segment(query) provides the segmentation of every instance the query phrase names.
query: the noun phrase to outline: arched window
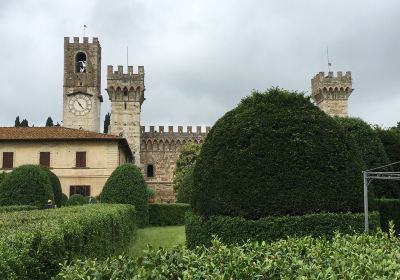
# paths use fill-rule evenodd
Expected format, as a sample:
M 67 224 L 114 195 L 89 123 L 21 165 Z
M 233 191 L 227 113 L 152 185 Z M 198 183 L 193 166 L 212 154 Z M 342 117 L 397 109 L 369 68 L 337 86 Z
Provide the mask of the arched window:
M 85 73 L 86 71 L 87 63 L 86 54 L 82 52 L 78 52 L 76 56 L 76 72 L 79 73 Z
M 128 90 L 126 87 L 123 89 L 123 93 L 124 97 L 127 97 L 128 95 Z
M 149 164 L 147 167 L 147 177 L 154 177 L 154 168 L 152 164 Z

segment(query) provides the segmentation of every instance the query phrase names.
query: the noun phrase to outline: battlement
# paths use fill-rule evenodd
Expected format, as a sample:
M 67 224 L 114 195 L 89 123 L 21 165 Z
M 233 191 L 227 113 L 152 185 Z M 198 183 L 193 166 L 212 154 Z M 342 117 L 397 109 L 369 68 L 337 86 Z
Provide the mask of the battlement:
M 328 73 L 325 77 L 325 72 L 320 72 L 312 79 L 317 79 L 321 80 L 328 79 L 337 79 L 341 80 L 342 79 L 346 80 L 350 79 L 351 81 L 351 72 L 347 70 L 344 76 L 342 71 L 338 71 L 336 76 L 334 76 L 334 72 L 328 72 Z
M 89 44 L 99 44 L 99 41 L 97 37 L 93 37 L 91 41 L 90 43 L 88 37 L 84 37 L 83 36 L 83 41 L 81 41 L 82 38 L 78 37 L 73 37 L 73 41 L 71 43 L 70 38 L 71 37 L 64 37 L 64 44 L 65 46 L 70 45 Z
M 314 77 L 311 82 L 312 90 L 312 95 L 314 96 L 319 94 L 322 92 L 342 92 L 351 93 L 352 89 L 352 79 L 351 72 L 347 71 L 344 76 L 342 71 L 338 71 L 335 77 L 334 72 L 328 72 L 326 76 L 324 72 L 320 72 L 316 75 Z
M 155 130 L 155 126 L 149 126 L 149 130 L 147 132 L 145 126 L 141 126 L 141 133 L 147 133 L 160 135 L 162 134 L 169 135 L 173 134 L 177 135 L 203 134 L 207 134 L 210 131 L 211 127 L 206 125 L 205 130 L 200 126 L 196 126 L 196 130 L 194 131 L 192 126 L 186 126 L 186 130 L 184 132 L 183 126 L 176 126 L 178 127 L 171 126 L 167 126 L 166 130 L 164 126 L 158 126 L 158 131 Z
M 107 78 L 110 79 L 114 79 L 129 78 L 129 76 L 144 76 L 144 66 L 138 66 L 138 72 L 136 73 L 134 73 L 133 68 L 133 66 L 128 66 L 127 70 L 126 67 L 125 69 L 128 72 L 124 72 L 124 67 L 122 65 L 118 65 L 116 71 L 114 71 L 114 67 L 112 65 L 108 65 L 107 68 Z

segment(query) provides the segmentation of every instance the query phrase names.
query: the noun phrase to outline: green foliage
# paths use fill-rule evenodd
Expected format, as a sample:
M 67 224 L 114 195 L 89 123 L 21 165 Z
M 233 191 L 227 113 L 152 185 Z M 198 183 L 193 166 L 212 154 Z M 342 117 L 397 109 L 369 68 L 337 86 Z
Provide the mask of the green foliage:
M 22 165 L 14 170 L 6 176 L 0 186 L 0 205 L 32 205 L 41 208 L 45 207 L 49 199 L 53 200 L 54 197 L 49 177 L 47 173 L 40 166 L 34 165 Z
M 68 196 L 66 194 L 62 193 L 61 196 L 62 197 L 61 206 L 66 206 L 68 201 Z
M 200 145 L 193 143 L 190 142 L 182 146 L 178 159 L 177 159 L 174 171 L 174 175 L 173 184 L 175 192 L 178 192 L 180 187 L 181 187 L 183 179 L 187 173 L 195 163 L 198 156 L 200 152 Z
M 378 232 L 371 236 L 362 234 L 352 235 L 345 235 L 337 234 L 331 239 L 324 239 L 308 237 L 290 238 L 269 244 L 265 242 L 249 242 L 239 246 L 231 246 L 221 243 L 218 239 L 214 239 L 210 248 L 201 247 L 191 250 L 181 247 L 170 250 L 161 249 L 148 251 L 146 255 L 136 260 L 125 256 L 110 258 L 103 261 L 91 260 L 78 260 L 71 264 L 65 263 L 56 279 L 72 280 L 79 279 L 188 279 L 196 280 L 211 279 L 355 279 L 398 279 L 400 268 L 400 239 L 382 232 Z
M 103 131 L 104 133 L 108 133 L 108 127 L 109 129 L 111 115 L 109 111 L 105 116 L 104 122 L 104 126 Z
M 142 174 L 139 168 L 132 164 L 123 164 L 115 169 L 107 181 L 100 195 L 100 201 L 103 203 L 113 203 L 130 204 L 134 205 L 137 212 L 137 218 L 138 226 L 141 227 L 148 225 L 149 217 L 147 199 L 147 187 Z
M 116 205 L 98 204 L 75 207 L 70 207 L 48 210 L 35 210 L 27 212 L 12 212 L 0 214 L 0 279 L 48 279 L 57 274 L 60 268 L 58 264 L 78 257 L 91 257 L 104 258 L 114 254 L 121 254 L 130 242 L 135 230 L 135 209 L 129 205 Z
M 4 171 L 0 173 L 0 185 L 1 183 L 4 179 L 6 177 L 7 173 L 5 173 Z
M 217 215 L 240 216 L 251 219 L 257 219 L 264 216 L 292 214 L 296 215 L 317 212 L 361 212 L 363 208 L 363 192 L 361 171 L 366 168 L 354 140 L 349 133 L 334 120 L 310 102 L 309 98 L 295 92 L 291 92 L 277 88 L 272 88 L 263 93 L 256 92 L 241 101 L 239 105 L 216 122 L 206 138 L 196 162 L 193 175 L 194 179 L 192 206 L 196 212 L 204 216 Z
M 75 194 L 70 196 L 66 204 L 66 206 L 78 206 L 82 205 L 87 204 L 88 201 L 87 201 L 83 195 L 79 194 Z
M 389 231 L 389 223 L 392 221 L 394 224 L 394 228 L 396 232 L 396 233 L 400 233 L 400 199 L 379 199 L 378 202 L 380 217 L 381 228 L 385 231 Z
M 20 127 L 21 125 L 20 119 L 18 115 L 15 120 L 15 127 Z
M 45 126 L 48 127 L 53 127 L 54 125 L 53 121 L 51 117 L 48 117 L 46 121 L 46 122 Z
M 149 225 L 160 226 L 183 225 L 185 222 L 185 214 L 190 208 L 190 204 L 179 203 L 174 204 L 149 204 Z
M 62 203 L 62 193 L 61 184 L 59 178 L 48 168 L 44 166 L 40 166 L 40 168 L 46 172 L 49 178 L 52 189 L 54 196 L 54 204 L 58 206 L 56 207 L 61 207 Z
M 193 172 L 194 166 L 191 166 L 185 174 L 180 184 L 180 186 L 177 193 L 177 202 L 182 203 L 188 203 L 190 204 L 192 196 L 193 188 Z
M 335 231 L 339 231 L 343 233 L 363 232 L 364 228 L 364 215 L 360 213 L 355 214 L 349 213 L 327 213 L 309 214 L 301 216 L 286 216 L 274 217 L 276 216 L 265 217 L 258 220 L 247 220 L 241 217 L 215 216 L 204 218 L 189 211 L 186 215 L 186 241 L 188 248 L 193 248 L 200 245 L 210 246 L 213 235 L 217 235 L 224 243 L 229 244 L 242 243 L 247 240 L 262 241 L 269 242 L 285 238 L 288 236 L 304 236 L 308 235 L 316 237 L 332 237 Z M 379 228 L 379 214 L 373 211 L 370 215 L 370 225 L 371 229 Z
M 25 119 L 23 119 L 20 124 L 20 127 L 29 127 L 29 124 L 27 120 Z
M 367 169 L 370 169 L 389 164 L 390 162 L 379 136 L 378 132 L 372 128 L 369 124 L 358 118 L 335 118 L 354 138 L 360 149 L 363 159 L 367 166 Z M 397 182 L 386 180 L 375 180 L 372 185 L 376 197 L 396 198 L 400 197 L 400 187 Z M 393 171 L 391 167 L 386 167 L 388 168 L 380 169 L 380 171 Z
M 147 194 L 147 198 L 150 199 L 154 198 L 156 196 L 156 192 L 151 188 L 147 187 L 146 192 Z
M 97 199 L 94 197 L 90 196 L 86 196 L 85 198 L 84 196 L 85 204 L 94 204 L 98 203 Z
M 34 206 L 30 205 L 12 205 L 10 206 L 4 206 L 0 207 L 0 213 L 12 212 L 21 211 L 26 211 L 37 210 L 38 208 Z
M 400 161 L 400 129 L 396 128 L 383 129 L 381 128 L 376 128 L 377 131 L 388 157 L 391 162 L 395 162 Z

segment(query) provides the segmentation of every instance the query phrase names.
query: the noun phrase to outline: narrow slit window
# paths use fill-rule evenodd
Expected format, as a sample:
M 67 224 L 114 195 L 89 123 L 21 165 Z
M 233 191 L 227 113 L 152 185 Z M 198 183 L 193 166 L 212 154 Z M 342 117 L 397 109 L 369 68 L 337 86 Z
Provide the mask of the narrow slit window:
M 154 177 L 154 168 L 152 164 L 151 164 L 147 166 L 147 177 Z

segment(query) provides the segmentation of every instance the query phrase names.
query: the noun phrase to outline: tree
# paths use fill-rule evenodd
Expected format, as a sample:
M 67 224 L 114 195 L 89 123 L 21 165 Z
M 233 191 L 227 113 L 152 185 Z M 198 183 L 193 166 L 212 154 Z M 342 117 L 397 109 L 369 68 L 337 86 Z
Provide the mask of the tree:
M 108 112 L 105 116 L 104 125 L 103 133 L 104 131 L 104 133 L 108 133 L 109 132 L 108 129 L 110 124 L 110 120 L 111 114 Z
M 20 124 L 20 127 L 29 127 L 29 124 L 27 120 L 25 119 L 23 119 Z
M 385 149 L 386 153 L 388 157 L 391 162 L 395 162 L 400 161 L 400 130 L 396 128 L 383 129 L 378 127 L 376 129 L 383 145 Z
M 51 117 L 48 117 L 46 121 L 46 122 L 45 126 L 48 127 L 53 127 L 54 126 L 53 121 Z
M 193 186 L 193 173 L 194 165 L 192 165 L 184 175 L 181 181 L 179 188 L 177 192 L 177 202 L 180 203 L 191 203 L 192 194 Z
M 177 193 L 181 185 L 182 181 L 186 174 L 194 164 L 200 152 L 200 145 L 193 143 L 190 142 L 182 146 L 178 159 L 177 159 L 174 171 L 174 177 L 173 181 L 174 191 Z
M 20 127 L 21 125 L 20 119 L 18 115 L 15 120 L 15 127 Z

